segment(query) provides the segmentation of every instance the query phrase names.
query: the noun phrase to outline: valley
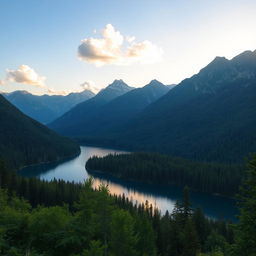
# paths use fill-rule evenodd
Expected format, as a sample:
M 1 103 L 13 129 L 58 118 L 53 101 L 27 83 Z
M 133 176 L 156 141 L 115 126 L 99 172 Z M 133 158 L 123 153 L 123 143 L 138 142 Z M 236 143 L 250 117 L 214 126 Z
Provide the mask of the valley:
M 128 1 L 70 0 L 57 1 L 13 0 L 0 2 L 1 15 L 0 66 L 0 256 L 256 256 L 256 33 L 256 0 L 174 1 Z
M 42 180 L 51 181 L 55 179 L 70 182 L 82 183 L 91 176 L 93 179 L 94 187 L 96 188 L 101 184 L 107 184 L 110 194 L 120 196 L 124 195 L 135 204 L 141 204 L 146 202 L 146 201 L 154 207 L 156 207 L 160 210 L 162 215 L 164 215 L 166 211 L 172 212 L 173 209 L 177 200 L 181 200 L 182 194 L 183 186 L 175 186 L 151 185 L 140 182 L 130 182 L 124 179 L 115 179 L 110 175 L 102 173 L 88 172 L 85 167 L 85 165 L 88 159 L 93 156 L 103 157 L 109 154 L 123 154 L 126 152 L 117 150 L 84 146 L 81 146 L 81 152 L 79 156 L 74 159 L 58 163 L 47 164 L 28 167 L 18 171 L 21 176 L 28 177 L 35 177 Z M 220 196 L 212 195 L 208 193 L 191 191 L 191 199 L 193 209 L 200 207 L 208 217 L 216 219 L 223 219 L 236 222 L 237 209 L 235 200 L 230 198 Z

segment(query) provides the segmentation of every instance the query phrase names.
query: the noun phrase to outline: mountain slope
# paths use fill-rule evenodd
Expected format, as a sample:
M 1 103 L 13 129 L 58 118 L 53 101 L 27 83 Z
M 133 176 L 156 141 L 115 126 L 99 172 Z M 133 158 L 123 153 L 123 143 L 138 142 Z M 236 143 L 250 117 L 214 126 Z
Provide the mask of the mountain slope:
M 10 93 L 3 93 L 3 96 L 7 99 L 24 113 L 34 119 L 42 123 L 48 123 L 54 120 L 58 117 L 62 115 L 76 105 L 80 103 L 93 97 L 95 95 L 90 91 L 86 90 L 80 93 L 71 93 L 65 96 L 59 95 L 34 95 L 29 93 L 25 91 L 17 91 Z
M 135 89 L 121 96 L 116 98 L 103 106 L 92 118 L 91 116 L 90 122 L 84 123 L 83 130 L 83 136 L 96 136 L 100 135 L 104 136 L 106 132 L 111 131 L 112 129 L 116 130 L 119 126 L 124 124 L 143 110 L 147 106 L 161 97 L 169 91 L 169 88 L 156 80 L 152 80 L 149 84 L 141 88 Z
M 71 136 L 76 136 L 84 134 L 84 128 L 89 122 L 92 117 L 97 113 L 100 108 L 112 100 L 134 89 L 133 87 L 130 87 L 121 80 L 116 80 L 104 89 L 99 92 L 96 96 L 85 102 L 81 103 L 76 106 L 59 118 L 50 124 L 49 123 L 49 127 L 59 132 L 59 133 Z
M 138 150 L 148 150 L 166 152 L 179 156 L 193 158 L 202 160 L 223 161 L 242 161 L 245 156 L 250 152 L 256 151 L 256 56 L 256 52 L 247 51 L 230 60 L 218 57 L 196 75 L 183 81 L 168 93 L 157 101 L 146 108 L 142 114 L 138 115 L 136 119 L 130 122 L 123 127 L 117 132 L 107 137 L 120 145 Z
M 66 138 L 60 136 L 34 120 L 25 115 L 3 97 L 0 94 L 0 158 L 6 161 L 12 168 L 19 168 L 23 166 L 43 162 L 52 161 L 71 156 L 79 153 L 79 146 L 72 141 Z

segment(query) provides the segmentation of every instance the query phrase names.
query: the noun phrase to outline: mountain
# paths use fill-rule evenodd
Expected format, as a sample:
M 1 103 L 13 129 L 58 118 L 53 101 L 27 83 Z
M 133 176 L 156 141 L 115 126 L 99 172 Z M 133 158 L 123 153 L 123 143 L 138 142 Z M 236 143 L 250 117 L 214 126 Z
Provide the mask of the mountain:
M 112 84 L 108 85 L 105 89 L 101 90 L 96 96 L 87 101 L 81 103 L 72 108 L 72 109 L 56 120 L 49 124 L 49 127 L 57 131 L 62 134 L 69 135 L 79 135 L 83 134 L 84 125 L 85 127 L 89 122 L 91 117 L 95 115 L 100 108 L 112 100 L 134 89 L 134 88 L 129 86 L 121 80 L 115 80 Z
M 84 90 L 83 92 L 77 93 L 71 93 L 65 96 L 59 95 L 35 95 L 31 94 L 26 91 L 15 91 L 11 93 L 2 93 L 2 95 L 25 114 L 38 121 L 45 124 L 53 121 L 58 117 L 62 115 L 76 105 L 93 97 L 95 94 L 88 90 Z
M 118 97 L 107 103 L 91 116 L 90 120 L 86 119 L 86 122 L 82 122 L 83 131 L 78 135 L 83 136 L 94 136 L 103 135 L 107 132 L 113 129 L 117 130 L 119 126 L 124 124 L 143 110 L 147 106 L 161 97 L 166 94 L 169 90 L 169 88 L 156 80 L 152 80 L 149 84 L 143 87 L 132 90 Z M 75 136 L 78 134 L 74 133 L 71 135 Z
M 116 145 L 136 150 L 144 150 L 164 152 L 179 156 L 207 161 L 214 161 L 237 162 L 242 161 L 251 152 L 256 152 L 256 52 L 247 51 L 230 60 L 223 57 L 217 57 L 197 74 L 183 81 L 158 100 L 149 105 L 145 110 L 116 131 L 111 134 L 106 134 L 104 139 L 110 141 L 112 146 Z
M 177 84 L 169 84 L 171 85 L 166 85 L 170 90 L 174 88 L 176 85 Z
M 0 95 L 0 159 L 4 160 L 12 167 L 17 169 L 26 165 L 58 160 L 67 157 L 78 154 L 80 150 L 78 145 L 69 139 L 58 135 L 54 132 L 36 121 L 25 115 L 9 102 L 4 97 Z
M 115 80 L 109 85 L 104 89 L 99 92 L 94 98 L 98 101 L 101 101 L 106 103 L 134 89 L 134 88 L 127 85 L 124 81 L 120 79 L 121 80 Z

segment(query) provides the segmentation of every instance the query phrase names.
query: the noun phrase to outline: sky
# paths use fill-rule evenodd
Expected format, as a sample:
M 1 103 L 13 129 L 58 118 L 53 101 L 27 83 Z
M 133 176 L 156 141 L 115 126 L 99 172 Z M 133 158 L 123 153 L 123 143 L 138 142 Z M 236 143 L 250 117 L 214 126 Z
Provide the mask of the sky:
M 77 92 L 88 88 L 95 91 L 105 87 L 116 79 L 123 79 L 129 86 L 140 87 L 145 85 L 155 78 L 165 84 L 176 84 L 198 72 L 217 56 L 224 56 L 229 59 L 246 50 L 256 50 L 256 0 L 250 0 L 121 0 L 0 0 L 0 24 L 1 28 L 0 37 L 0 91 L 9 92 L 16 90 L 26 90 L 34 94 L 65 94 L 69 92 Z

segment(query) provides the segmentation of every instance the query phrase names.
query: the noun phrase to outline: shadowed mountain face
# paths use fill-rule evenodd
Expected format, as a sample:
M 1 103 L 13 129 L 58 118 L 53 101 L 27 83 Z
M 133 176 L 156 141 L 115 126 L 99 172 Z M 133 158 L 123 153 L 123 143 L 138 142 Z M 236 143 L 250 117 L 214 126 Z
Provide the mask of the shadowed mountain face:
M 109 137 L 118 144 L 138 150 L 151 150 L 170 153 L 175 155 L 203 160 L 228 161 L 241 161 L 250 152 L 256 152 L 256 52 L 247 51 L 230 60 L 218 57 L 196 75 L 183 81 L 168 93 L 157 101 L 149 106 L 138 116 Z
M 76 106 L 59 118 L 50 124 L 49 123 L 49 127 L 63 134 L 68 135 L 80 135 L 84 133 L 84 127 L 86 130 L 86 127 L 90 121 L 99 110 L 106 104 L 112 100 L 134 89 L 133 87 L 130 87 L 121 80 L 116 80 L 104 89 L 99 92 L 96 96 L 85 102 L 81 103 Z
M 228 60 L 223 57 L 217 57 L 197 74 L 183 81 L 167 93 L 166 87 L 155 80 L 143 88 L 135 89 L 125 93 L 121 88 L 125 87 L 122 81 L 115 82 L 89 101 L 80 104 L 51 124 L 52 128 L 63 134 L 76 137 L 80 137 L 81 141 L 114 146 L 119 146 L 135 150 L 144 150 L 164 152 L 183 157 L 209 161 L 240 162 L 251 152 L 256 151 L 256 57 L 256 52 L 246 51 L 232 59 Z M 112 97 L 113 89 L 119 93 Z
M 113 130 L 118 130 L 120 126 L 124 125 L 133 118 L 150 104 L 158 99 L 164 95 L 169 91 L 169 88 L 156 80 L 152 80 L 150 83 L 142 88 L 138 88 L 131 91 L 119 97 L 118 97 L 106 104 L 101 108 L 91 117 L 90 121 L 84 124 L 83 129 L 83 133 L 79 136 L 103 136 L 107 133 Z M 77 134 L 73 134 L 74 136 Z
M 57 118 L 62 115 L 76 105 L 93 97 L 95 94 L 88 90 L 86 90 L 80 93 L 71 93 L 67 96 L 55 95 L 49 96 L 51 95 L 44 95 L 40 96 L 31 94 L 25 91 L 17 91 L 10 93 L 3 93 L 3 96 L 7 99 L 14 105 L 18 108 L 25 114 L 38 121 L 45 124 L 51 122 Z
M 0 94 L 0 158 L 6 161 L 12 168 L 19 168 L 25 165 L 35 164 L 37 163 L 58 160 L 62 158 L 71 156 L 79 153 L 79 146 L 69 139 L 62 137 L 36 121 L 25 115 L 3 97 Z

